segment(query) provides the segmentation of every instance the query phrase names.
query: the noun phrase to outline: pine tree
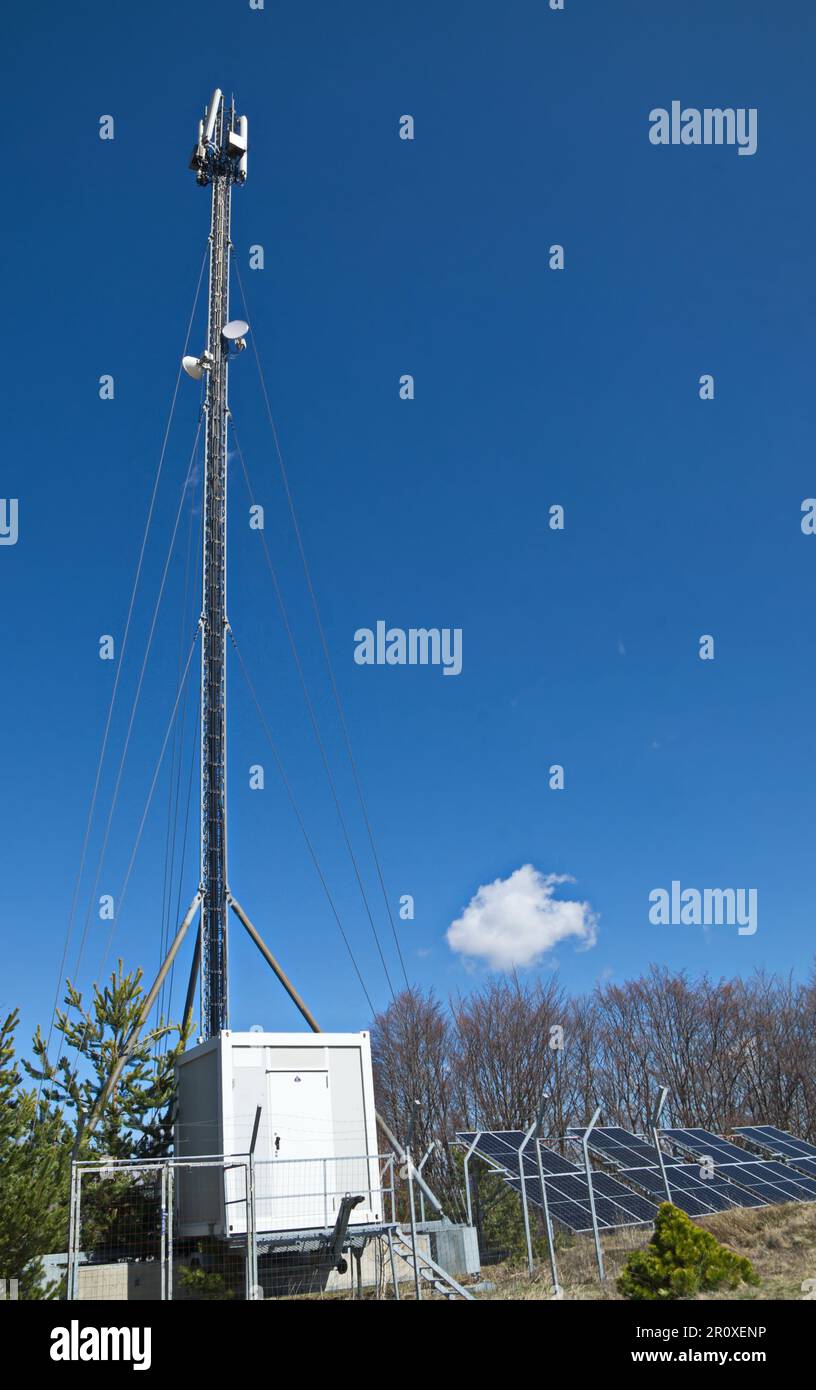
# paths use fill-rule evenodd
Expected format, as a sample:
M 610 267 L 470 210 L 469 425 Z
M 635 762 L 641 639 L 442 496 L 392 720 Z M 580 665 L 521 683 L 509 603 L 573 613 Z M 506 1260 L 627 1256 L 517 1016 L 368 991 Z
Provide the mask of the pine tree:
M 618 1290 L 624 1297 L 641 1300 L 665 1300 L 694 1297 L 698 1292 L 716 1290 L 724 1285 L 733 1291 L 742 1282 L 755 1285 L 760 1282 L 749 1260 L 735 1254 L 698 1226 L 681 1210 L 666 1202 L 659 1207 L 652 1238 L 646 1250 L 632 1252 L 617 1283 Z
M 56 1295 L 56 1286 L 47 1291 L 41 1286 L 42 1268 L 39 1256 L 63 1250 L 67 1228 L 71 1134 L 60 1110 L 51 1110 L 34 1091 L 24 1091 L 15 1057 L 15 1032 L 20 1018 L 16 1009 L 0 1026 L 0 1278 L 18 1281 L 18 1298 L 33 1299 Z
M 93 1132 L 82 1141 L 83 1156 L 103 1155 L 111 1158 L 154 1157 L 166 1154 L 170 1145 L 175 1094 L 174 1067 L 188 1037 L 182 1026 L 160 1020 L 135 1038 L 137 1021 L 143 1005 L 142 970 L 125 974 L 121 959 L 104 990 L 95 985 L 92 1001 L 86 1008 L 81 994 L 68 980 L 65 1001 L 66 1009 L 57 1012 L 56 1029 L 64 1040 L 58 1061 L 52 1064 L 47 1054 L 47 1045 L 39 1026 L 32 1043 L 37 1065 L 24 1064 L 30 1076 L 44 1083 L 43 1097 L 73 1112 L 77 1129 L 83 1130 L 99 1096 L 120 1057 L 128 1052 L 123 1072 Z

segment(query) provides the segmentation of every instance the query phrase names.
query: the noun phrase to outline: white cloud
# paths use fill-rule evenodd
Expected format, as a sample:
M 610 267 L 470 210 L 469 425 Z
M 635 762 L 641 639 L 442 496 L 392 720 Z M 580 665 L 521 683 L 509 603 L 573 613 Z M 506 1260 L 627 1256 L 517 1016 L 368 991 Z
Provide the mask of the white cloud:
M 447 941 L 453 951 L 496 970 L 509 970 L 532 965 L 564 939 L 573 938 L 586 949 L 596 942 L 596 917 L 587 902 L 556 900 L 553 890 L 557 884 L 573 881 L 567 876 L 541 873 L 528 863 L 513 872 L 507 879 L 480 886 L 461 916 L 447 929 Z

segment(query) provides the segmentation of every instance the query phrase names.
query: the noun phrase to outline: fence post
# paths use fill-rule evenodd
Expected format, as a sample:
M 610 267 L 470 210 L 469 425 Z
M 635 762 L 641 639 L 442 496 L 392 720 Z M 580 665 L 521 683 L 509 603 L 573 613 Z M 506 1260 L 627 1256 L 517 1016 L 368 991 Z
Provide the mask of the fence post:
M 173 1296 L 173 1234 L 174 1212 L 174 1168 L 172 1160 L 168 1160 L 167 1175 L 168 1238 L 167 1243 L 167 1259 L 166 1292 L 167 1300 L 172 1302 Z
M 414 1273 L 415 1293 L 418 1302 L 422 1300 L 419 1258 L 417 1243 L 416 1216 L 413 1181 L 414 1171 L 411 1149 L 415 1124 L 419 1109 L 419 1102 L 415 1100 L 412 1104 L 412 1108 L 405 1148 L 405 1157 L 407 1172 L 410 1220 Z
M 436 1147 L 436 1141 L 433 1140 L 420 1162 L 418 1166 L 418 1173 L 422 1174 L 423 1169 L 426 1162 Z M 421 1222 L 425 1225 L 426 1215 L 424 1191 L 420 1186 L 420 1208 Z
M 469 1226 L 473 1226 L 472 1204 L 469 1165 L 470 1159 L 481 1135 L 482 1131 L 480 1131 L 475 1134 L 473 1141 L 467 1151 L 464 1161 L 464 1172 L 466 1192 L 467 1220 Z
M 77 1181 L 77 1169 L 76 1164 L 72 1162 L 71 1171 L 68 1243 L 68 1253 L 66 1277 L 66 1288 L 65 1297 L 67 1302 L 75 1299 L 75 1266 L 77 1253 L 76 1246 L 77 1242 L 76 1229 L 78 1200 Z
M 554 1294 L 559 1295 L 559 1285 L 553 1231 L 546 1188 L 546 1183 L 541 1156 L 540 1139 L 536 1138 L 535 1143 L 545 1220 L 546 1232 L 550 1254 L 551 1271 L 554 1289 Z
M 247 1298 L 254 1301 L 257 1297 L 259 1287 L 258 1280 L 256 1213 L 255 1167 L 254 1157 L 262 1111 L 262 1107 L 258 1105 L 256 1109 L 245 1176 L 246 1208 L 246 1221 L 249 1238 L 251 1242 L 249 1253 Z
M 78 1167 L 77 1173 L 74 1250 L 73 1299 L 79 1299 L 79 1271 L 82 1237 L 82 1220 L 81 1211 L 84 1171 Z
M 605 1272 L 600 1235 L 598 1225 L 595 1204 L 591 1169 L 588 1150 L 589 1135 L 596 1124 L 601 1112 L 598 1106 L 581 1140 L 583 1152 L 585 1172 L 588 1189 L 589 1201 L 600 1281 L 605 1281 Z
M 245 1302 L 254 1299 L 256 1281 L 254 1275 L 255 1238 L 254 1231 L 253 1195 L 254 1191 L 254 1167 L 251 1151 L 244 1166 L 245 1184 L 245 1214 L 246 1236 L 245 1281 Z
M 534 1130 L 535 1124 L 527 1132 L 518 1150 L 518 1162 L 522 1201 L 523 1216 L 528 1260 L 528 1270 L 531 1278 L 534 1273 L 534 1256 L 531 1233 L 526 1185 L 526 1180 L 523 1161 L 525 1148 Z
M 541 1132 L 545 1107 L 547 1102 L 550 1098 L 550 1092 L 545 1089 L 542 1094 L 536 1119 L 534 1142 L 538 1167 L 547 1239 L 549 1247 L 552 1279 L 554 1293 L 557 1297 L 560 1292 L 559 1288 L 552 1222 L 550 1218 L 548 1198 L 541 1154 Z
M 387 1230 L 387 1241 L 389 1253 L 395 1301 L 400 1301 L 399 1283 L 392 1234 L 391 1228 Z
M 167 1293 L 167 1266 L 166 1261 L 167 1239 L 167 1202 L 166 1198 L 167 1178 L 166 1166 L 162 1165 L 159 1170 L 160 1176 L 160 1193 L 161 1215 L 160 1242 L 160 1301 L 166 1301 Z
M 650 1119 L 651 1134 L 662 1176 L 667 1202 L 673 1201 L 663 1153 L 659 1141 L 659 1127 L 661 1115 L 668 1095 L 668 1088 L 663 1086 L 654 1113 Z

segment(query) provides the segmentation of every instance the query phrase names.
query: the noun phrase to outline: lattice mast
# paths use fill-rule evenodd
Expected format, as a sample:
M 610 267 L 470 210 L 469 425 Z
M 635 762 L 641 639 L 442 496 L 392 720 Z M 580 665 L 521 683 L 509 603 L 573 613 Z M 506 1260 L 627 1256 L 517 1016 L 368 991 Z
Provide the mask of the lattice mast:
M 244 349 L 248 325 L 241 320 L 229 321 L 230 214 L 232 186 L 247 180 L 247 117 L 236 117 L 234 102 L 227 108 L 222 92 L 216 89 L 201 121 L 190 163 L 200 185 L 212 187 L 207 345 L 200 356 L 184 355 L 182 365 L 189 378 L 205 382 L 206 427 L 202 573 L 201 751 L 200 883 L 140 1009 L 140 1014 L 86 1120 L 78 1126 L 72 1157 L 79 1153 L 81 1139 L 92 1134 L 115 1089 L 188 933 L 200 910 L 199 933 L 191 967 L 183 1015 L 184 1026 L 192 1025 L 196 984 L 201 980 L 201 1032 L 206 1040 L 229 1028 L 227 909 L 232 909 L 313 1033 L 321 1032 L 317 1021 L 231 891 L 227 874 L 226 701 L 226 642 L 229 629 L 226 602 L 228 376 L 230 359 Z M 404 1155 L 380 1117 L 380 1123 L 403 1160 Z
M 226 736 L 226 665 L 227 611 L 226 602 L 228 374 L 230 357 L 245 345 L 241 332 L 247 325 L 229 323 L 230 214 L 232 185 L 245 182 L 247 162 L 247 117 L 236 118 L 234 100 L 228 110 L 222 92 L 216 89 L 199 128 L 199 138 L 191 160 L 199 185 L 211 187 L 211 224 L 209 258 L 209 300 L 207 346 L 197 364 L 206 378 L 205 409 L 206 425 L 202 573 L 200 874 L 201 878 L 201 1028 L 206 1039 L 229 1027 Z

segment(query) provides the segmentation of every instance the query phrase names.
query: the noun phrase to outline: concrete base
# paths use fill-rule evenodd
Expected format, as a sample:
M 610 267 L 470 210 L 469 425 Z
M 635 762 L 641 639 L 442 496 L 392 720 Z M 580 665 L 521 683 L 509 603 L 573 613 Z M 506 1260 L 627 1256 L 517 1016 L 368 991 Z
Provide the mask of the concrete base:
M 158 1262 L 122 1262 L 124 1263 L 80 1265 L 77 1272 L 77 1299 L 83 1301 L 158 1301 L 161 1297 L 161 1268 Z
M 161 1268 L 158 1262 L 133 1261 L 104 1264 L 80 1264 L 77 1271 L 77 1298 L 82 1301 L 159 1301 L 161 1297 Z M 481 1269 L 475 1228 L 462 1225 L 448 1225 L 442 1222 L 426 1222 L 418 1229 L 417 1243 L 420 1253 L 430 1257 L 455 1278 L 478 1275 Z M 368 1241 L 363 1250 L 360 1263 L 360 1281 L 364 1291 L 380 1286 L 386 1290 L 394 1284 L 387 1242 L 384 1237 Z M 348 1250 L 344 1255 L 348 1268 L 343 1274 L 334 1268 L 320 1277 L 319 1287 L 313 1286 L 312 1292 L 339 1295 L 348 1294 L 358 1287 L 357 1261 Z M 189 1259 L 174 1260 L 173 1281 L 173 1301 L 191 1301 L 191 1294 L 181 1285 L 178 1266 L 190 1263 Z M 394 1248 L 397 1282 L 410 1285 L 414 1278 L 413 1268 Z M 262 1260 L 259 1271 L 262 1287 L 266 1282 Z M 297 1274 L 293 1270 L 293 1284 L 297 1285 Z M 235 1292 L 234 1299 L 244 1294 Z

